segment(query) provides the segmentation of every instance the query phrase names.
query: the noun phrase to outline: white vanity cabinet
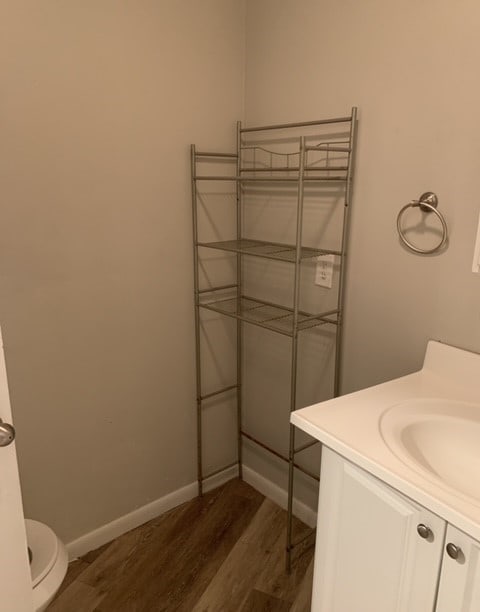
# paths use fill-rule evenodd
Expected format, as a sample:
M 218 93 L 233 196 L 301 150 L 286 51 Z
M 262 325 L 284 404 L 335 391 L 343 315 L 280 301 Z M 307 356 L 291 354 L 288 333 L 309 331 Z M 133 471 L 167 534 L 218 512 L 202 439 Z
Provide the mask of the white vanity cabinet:
M 323 449 L 312 608 L 313 612 L 480 612 L 480 545 L 446 523 L 443 519 L 398 492 L 329 449 Z M 452 559 L 445 550 L 445 543 L 450 543 L 461 549 L 457 559 Z
M 323 448 L 312 608 L 312 612 L 429 612 L 434 610 L 437 579 L 441 561 L 445 529 L 445 522 L 330 450 Z M 416 528 L 424 524 L 426 538 L 419 535 Z
M 323 451 L 312 608 L 313 612 L 480 612 L 480 488 L 478 474 L 480 455 L 480 355 L 430 340 L 428 344 L 422 369 L 411 374 L 301 409 L 292 413 L 290 422 L 323 444 Z

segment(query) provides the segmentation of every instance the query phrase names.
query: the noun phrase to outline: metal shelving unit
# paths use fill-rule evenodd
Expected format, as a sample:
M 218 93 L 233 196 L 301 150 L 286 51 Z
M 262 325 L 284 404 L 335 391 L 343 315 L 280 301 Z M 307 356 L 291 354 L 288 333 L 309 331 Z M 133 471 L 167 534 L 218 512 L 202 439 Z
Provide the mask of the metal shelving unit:
M 253 127 L 244 127 L 237 123 L 237 153 L 199 152 L 193 144 L 191 150 L 195 314 L 197 383 L 197 446 L 199 494 L 203 494 L 203 482 L 230 465 L 205 475 L 203 468 L 202 406 L 206 399 L 235 390 L 237 409 L 237 462 L 240 479 L 242 475 L 242 443 L 245 438 L 287 463 L 289 475 L 288 483 L 287 569 L 291 568 L 291 555 L 294 545 L 292 535 L 292 510 L 294 475 L 297 469 L 318 481 L 318 476 L 298 463 L 297 454 L 314 445 L 314 441 L 296 447 L 294 426 L 289 425 L 289 449 L 288 457 L 244 430 L 242 418 L 243 345 L 242 332 L 244 324 L 258 326 L 291 338 L 290 383 L 290 411 L 297 410 L 297 366 L 299 333 L 325 324 L 335 330 L 335 358 L 333 396 L 339 395 L 342 334 L 342 320 L 350 197 L 352 188 L 352 169 L 358 111 L 353 107 L 349 116 L 315 121 Z M 293 244 L 256 240 L 243 235 L 244 187 L 253 182 L 269 185 L 293 184 L 296 188 L 295 240 Z M 236 320 L 236 381 L 207 394 L 203 393 L 200 341 L 201 313 L 205 309 Z M 340 243 L 335 250 L 302 245 L 303 217 L 306 184 L 333 183 L 341 187 L 343 211 Z M 198 218 L 199 184 L 206 181 L 228 181 L 234 184 L 236 199 L 236 235 L 227 240 L 208 242 L 200 240 Z M 279 261 L 294 267 L 291 305 L 278 304 L 245 294 L 243 257 L 256 257 Z M 300 308 L 300 279 L 302 262 L 322 255 L 333 255 L 338 262 L 338 287 L 335 308 L 322 312 L 306 312 Z M 211 287 L 200 287 L 199 267 L 202 249 L 210 249 L 236 254 L 236 277 L 234 282 Z M 282 151 L 293 142 L 298 143 L 294 151 Z M 208 172 L 208 165 L 214 163 L 215 172 Z M 223 173 L 217 171 L 218 164 L 222 167 Z

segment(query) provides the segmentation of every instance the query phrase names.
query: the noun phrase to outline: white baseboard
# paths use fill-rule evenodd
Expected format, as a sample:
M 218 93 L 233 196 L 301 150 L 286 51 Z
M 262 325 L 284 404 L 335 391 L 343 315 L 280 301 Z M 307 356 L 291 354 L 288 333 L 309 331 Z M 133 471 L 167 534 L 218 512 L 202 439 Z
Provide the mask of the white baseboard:
M 197 481 L 187 485 L 112 521 L 66 544 L 69 559 L 73 560 L 107 543 L 129 531 L 157 517 L 175 507 L 196 497 L 198 493 Z M 238 466 L 233 466 L 207 479 L 204 483 L 204 491 L 209 491 L 238 476 Z
M 279 506 L 286 509 L 288 501 L 288 495 L 287 491 L 261 475 L 247 466 L 243 464 L 243 477 L 246 482 L 265 496 L 273 501 Z M 317 521 L 317 513 L 310 507 L 294 498 L 293 503 L 293 514 L 310 527 L 315 528 Z
M 197 482 L 193 482 L 129 513 L 82 536 L 66 545 L 70 561 L 75 559 L 107 543 L 129 531 L 157 517 L 175 507 L 196 497 L 198 492 Z M 287 508 L 287 491 L 262 476 L 244 464 L 243 469 L 244 480 L 254 488 L 283 508 Z M 238 466 L 233 466 L 207 479 L 204 483 L 204 490 L 209 491 L 238 476 Z M 293 507 L 293 514 L 312 528 L 316 525 L 316 512 L 298 500 L 294 500 Z

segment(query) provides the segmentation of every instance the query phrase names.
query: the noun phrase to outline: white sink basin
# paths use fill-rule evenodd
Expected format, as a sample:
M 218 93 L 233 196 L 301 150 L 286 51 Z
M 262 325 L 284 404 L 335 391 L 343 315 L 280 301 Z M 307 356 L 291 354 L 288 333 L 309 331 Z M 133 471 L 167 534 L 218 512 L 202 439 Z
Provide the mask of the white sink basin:
M 382 415 L 379 423 L 381 435 L 389 448 L 400 460 L 425 477 L 480 506 L 480 405 L 471 403 L 432 398 L 405 401 L 390 408 Z

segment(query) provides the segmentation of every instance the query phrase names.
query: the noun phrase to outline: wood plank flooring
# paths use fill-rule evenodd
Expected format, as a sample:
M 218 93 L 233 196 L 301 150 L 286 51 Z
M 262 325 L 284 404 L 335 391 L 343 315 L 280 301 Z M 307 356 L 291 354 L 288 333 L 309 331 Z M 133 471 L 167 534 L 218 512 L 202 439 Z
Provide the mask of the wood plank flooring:
M 309 612 L 313 569 L 313 531 L 295 519 L 294 532 L 297 539 L 306 539 L 295 548 L 293 568 L 289 576 L 285 571 L 286 513 L 244 482 L 236 479 L 215 490 L 174 509 L 70 564 L 67 576 L 57 597 L 48 608 L 48 612 L 251 612 L 274 611 Z

